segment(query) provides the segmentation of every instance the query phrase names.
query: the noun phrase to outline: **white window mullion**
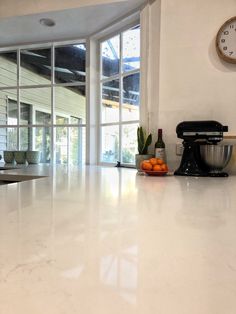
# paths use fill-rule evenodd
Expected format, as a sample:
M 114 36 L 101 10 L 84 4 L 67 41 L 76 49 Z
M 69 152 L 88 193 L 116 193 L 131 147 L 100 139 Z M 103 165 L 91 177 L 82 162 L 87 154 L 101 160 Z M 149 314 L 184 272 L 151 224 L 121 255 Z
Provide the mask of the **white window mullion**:
M 70 151 L 71 143 L 70 139 L 71 129 L 70 127 L 67 127 L 67 162 L 68 166 L 70 164 L 71 156 Z
M 98 163 L 101 163 L 102 161 L 102 125 L 101 127 L 102 121 L 102 90 L 103 82 L 102 77 L 103 75 L 102 70 L 103 72 L 102 63 L 102 59 L 103 57 L 101 51 L 102 53 L 102 43 L 100 43 L 99 48 L 99 53 L 100 51 L 99 57 L 100 55 L 99 64 L 100 81 L 99 84 L 99 101 L 100 107 L 98 111 L 98 122 L 99 128 L 98 133 L 99 131 L 98 142 L 98 151 L 97 153 Z
M 120 97 L 119 110 L 119 160 L 122 164 L 122 124 L 121 126 L 122 119 L 122 115 L 123 97 L 123 81 L 122 77 L 123 69 L 123 35 L 121 32 L 120 37 L 120 58 L 119 77 L 119 91 Z
M 128 120 L 126 121 L 121 121 L 121 123 L 117 122 L 103 123 L 99 125 L 103 126 L 116 126 L 120 124 L 123 125 L 136 124 L 140 122 L 139 120 Z
M 50 157 L 51 155 L 51 159 L 50 163 L 53 164 L 56 160 L 56 139 L 54 126 L 55 122 L 55 97 L 54 84 L 55 80 L 54 76 L 55 62 L 55 48 L 54 43 L 51 48 L 51 127 L 51 152 Z
M 85 130 L 86 146 L 85 163 L 90 165 L 91 161 L 90 155 L 91 149 L 91 138 L 90 140 L 91 134 L 91 107 L 92 105 L 90 92 L 91 84 L 91 74 L 90 70 L 89 65 L 91 61 L 91 53 L 90 48 L 91 44 L 88 39 L 86 45 L 86 84 L 85 88 L 86 92 L 86 124 L 87 126 Z
M 36 133 L 36 128 L 34 127 L 31 128 L 32 132 L 32 150 L 35 150 L 36 148 L 36 139 L 35 141 Z M 32 106 L 32 118 L 31 116 L 32 121 L 32 125 L 35 125 L 36 123 L 36 110 L 34 106 Z
M 20 150 L 20 127 L 19 129 L 20 121 L 20 88 L 19 90 L 20 82 L 20 49 L 17 49 L 17 150 Z
M 107 78 L 103 78 L 101 79 L 101 83 L 106 83 L 114 80 L 118 80 L 120 78 L 120 74 L 116 74 L 116 75 L 111 76 Z
M 138 68 L 136 69 L 131 71 L 123 72 L 122 74 L 122 78 L 124 78 L 131 75 L 140 73 L 140 69 Z
M 73 87 L 80 86 L 86 86 L 86 83 L 76 82 L 72 82 L 74 83 L 58 83 L 50 84 L 32 85 L 21 85 L 19 88 L 22 89 L 26 89 L 43 88 L 51 88 L 52 86 L 65 87 L 70 87 L 75 86 Z M 18 88 L 18 87 L 19 86 L 2 86 L 4 87 L 0 87 L 0 92 L 1 90 L 5 91 L 6 89 L 9 90 L 14 90 Z

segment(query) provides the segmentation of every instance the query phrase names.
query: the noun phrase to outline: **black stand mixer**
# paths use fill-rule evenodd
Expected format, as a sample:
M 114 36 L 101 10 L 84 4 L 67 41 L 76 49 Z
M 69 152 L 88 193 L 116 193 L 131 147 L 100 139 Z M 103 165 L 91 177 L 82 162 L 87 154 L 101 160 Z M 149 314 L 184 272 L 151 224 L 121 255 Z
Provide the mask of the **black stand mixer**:
M 183 176 L 202 176 L 225 177 L 229 175 L 221 170 L 227 165 L 232 153 L 232 146 L 228 145 L 218 145 L 216 144 L 223 140 L 223 132 L 228 132 L 228 126 L 224 126 L 216 121 L 185 121 L 178 124 L 176 128 L 177 137 L 183 139 L 183 143 L 184 149 L 182 159 L 179 167 L 173 174 Z

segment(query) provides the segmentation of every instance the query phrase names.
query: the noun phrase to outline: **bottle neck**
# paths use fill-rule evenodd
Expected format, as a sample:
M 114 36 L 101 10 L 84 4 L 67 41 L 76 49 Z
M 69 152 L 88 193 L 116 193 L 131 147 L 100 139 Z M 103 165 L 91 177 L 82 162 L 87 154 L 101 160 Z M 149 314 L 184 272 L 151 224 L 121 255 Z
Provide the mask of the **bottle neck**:
M 158 129 L 158 141 L 161 140 L 162 140 L 162 129 Z

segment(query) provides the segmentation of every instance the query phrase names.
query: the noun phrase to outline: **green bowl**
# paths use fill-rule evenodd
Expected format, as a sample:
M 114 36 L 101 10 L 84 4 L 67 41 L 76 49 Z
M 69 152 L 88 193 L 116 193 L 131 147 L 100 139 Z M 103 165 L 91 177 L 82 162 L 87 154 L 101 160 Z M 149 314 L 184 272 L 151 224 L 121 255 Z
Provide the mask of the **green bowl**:
M 25 164 L 26 162 L 26 152 L 24 151 L 15 151 L 14 154 L 15 159 L 16 163 L 21 164 Z
M 40 161 L 40 152 L 38 151 L 27 151 L 26 154 L 26 159 L 29 164 L 38 164 Z
M 15 159 L 14 158 L 14 152 L 12 151 L 4 151 L 3 154 L 3 156 L 5 163 L 13 163 Z

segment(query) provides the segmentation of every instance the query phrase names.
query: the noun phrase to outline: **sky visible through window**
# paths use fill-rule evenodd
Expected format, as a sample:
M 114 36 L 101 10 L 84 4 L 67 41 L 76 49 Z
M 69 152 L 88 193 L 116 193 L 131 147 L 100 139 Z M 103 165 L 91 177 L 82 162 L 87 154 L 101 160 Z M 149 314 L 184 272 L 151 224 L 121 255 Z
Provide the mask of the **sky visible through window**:
M 140 27 L 138 26 L 136 27 L 131 29 L 123 33 L 123 54 L 124 62 L 130 61 L 132 63 L 132 67 L 136 68 L 139 66 L 140 50 Z M 107 58 L 111 60 L 115 60 L 119 59 L 120 48 L 119 47 L 120 41 L 119 43 L 119 39 L 117 36 L 110 39 L 103 43 L 102 56 Z

